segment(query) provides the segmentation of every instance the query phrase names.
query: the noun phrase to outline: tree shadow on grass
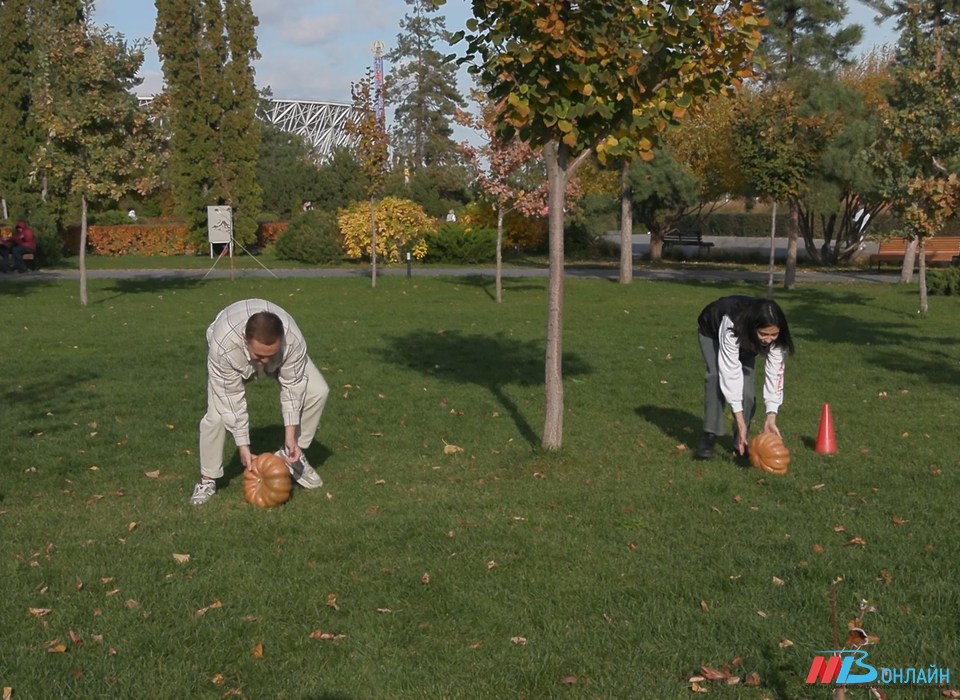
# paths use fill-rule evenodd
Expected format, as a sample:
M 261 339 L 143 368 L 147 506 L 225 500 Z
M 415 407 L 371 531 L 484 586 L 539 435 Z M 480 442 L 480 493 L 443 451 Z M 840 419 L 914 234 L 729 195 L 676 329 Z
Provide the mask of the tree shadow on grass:
M 0 297 L 7 296 L 23 296 L 41 291 L 55 286 L 58 282 L 48 279 L 32 279 L 22 280 L 15 277 L 19 273 L 8 273 L 4 274 L 0 273 Z
M 37 422 L 33 428 L 29 427 L 24 431 L 23 436 L 28 437 L 38 430 L 51 432 L 58 426 L 68 430 L 72 424 L 73 416 L 83 412 L 89 405 L 89 395 L 87 391 L 82 395 L 79 389 L 97 381 L 100 374 L 90 371 L 63 374 L 55 373 L 49 376 L 27 379 L 20 377 L 4 386 L 0 391 L 0 404 L 9 410 L 19 404 L 26 406 L 26 413 L 33 411 Z
M 495 335 L 465 334 L 455 331 L 439 333 L 417 330 L 402 336 L 387 339 L 388 346 L 380 351 L 383 361 L 399 365 L 418 372 L 464 384 L 472 384 L 488 390 L 514 422 L 523 438 L 533 445 L 539 444 L 540 439 L 518 407 L 504 392 L 505 385 L 534 386 L 544 384 L 544 348 L 540 342 L 515 340 L 500 333 Z M 564 353 L 562 360 L 564 378 L 591 373 L 589 366 L 580 356 Z
M 92 303 L 97 304 L 107 303 L 118 297 L 131 294 L 142 294 L 146 293 L 153 294 L 189 290 L 196 288 L 204 281 L 197 277 L 133 277 L 128 278 L 112 280 L 112 284 L 105 288 L 105 292 L 110 295 L 102 298 L 96 296 L 92 299 Z
M 675 442 L 686 444 L 688 448 L 693 449 L 697 446 L 702 429 L 703 423 L 703 417 L 681 409 L 654 405 L 643 405 L 635 408 L 635 413 L 640 417 L 658 428 Z
M 495 288 L 496 282 L 494 274 L 486 275 L 477 274 L 461 277 L 449 277 L 448 281 L 455 286 L 473 287 L 485 292 L 491 300 L 495 300 Z M 527 278 L 505 276 L 501 278 L 503 294 L 518 293 L 526 291 L 543 290 L 544 286 L 531 281 Z

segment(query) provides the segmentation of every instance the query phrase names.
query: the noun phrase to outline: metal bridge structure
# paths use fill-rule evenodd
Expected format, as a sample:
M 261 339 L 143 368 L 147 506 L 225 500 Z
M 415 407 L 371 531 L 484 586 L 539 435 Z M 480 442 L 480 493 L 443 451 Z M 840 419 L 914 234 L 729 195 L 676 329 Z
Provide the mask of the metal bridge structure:
M 257 112 L 258 118 L 284 131 L 300 135 L 318 160 L 323 161 L 327 160 L 337 148 L 354 145 L 354 138 L 347 133 L 347 125 L 355 109 L 351 104 L 317 101 L 280 99 L 262 100 Z M 139 101 L 142 107 L 152 101 L 152 96 L 146 97 L 140 96 Z

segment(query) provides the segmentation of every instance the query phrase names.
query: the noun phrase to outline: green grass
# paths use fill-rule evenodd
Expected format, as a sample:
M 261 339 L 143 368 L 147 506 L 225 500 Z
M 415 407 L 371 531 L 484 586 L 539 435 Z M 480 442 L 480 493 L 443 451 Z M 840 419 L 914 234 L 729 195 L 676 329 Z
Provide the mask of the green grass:
M 0 499 L 0 684 L 19 698 L 220 698 L 233 691 L 247 698 L 688 698 L 688 679 L 703 665 L 760 675 L 760 687 L 707 682 L 710 698 L 828 698 L 830 689 L 803 685 L 814 653 L 832 647 L 830 584 L 836 578 L 841 634 L 863 598 L 878 607 L 863 623 L 880 641 L 868 649 L 875 667 L 939 666 L 960 673 L 957 524 L 960 298 L 935 298 L 926 317 L 916 315 L 916 288 L 893 285 L 809 285 L 777 295 L 791 322 L 799 353 L 788 364 L 786 400 L 779 422 L 794 457 L 786 477 L 767 477 L 729 457 L 730 437 L 711 463 L 690 460 L 700 432 L 702 365 L 694 333 L 699 308 L 722 293 L 765 291 L 744 285 L 566 280 L 564 447 L 558 453 L 541 452 L 546 281 L 506 279 L 504 304 L 492 303 L 492 279 L 388 278 L 372 290 L 367 279 L 92 280 L 88 308 L 77 303 L 77 283 L 35 281 L 4 285 L 3 467 Z M 318 493 L 297 489 L 283 507 L 259 511 L 245 503 L 235 453 L 216 499 L 199 509 L 186 503 L 197 476 L 196 426 L 205 406 L 205 329 L 220 307 L 251 295 L 272 299 L 295 315 L 333 391 L 310 456 L 327 483 Z M 282 434 L 275 386 L 261 381 L 249 390 L 255 451 L 277 448 Z M 813 451 L 822 404 L 831 405 L 839 453 L 826 457 Z M 936 698 L 940 689 L 890 687 L 891 697 Z M 344 637 L 330 641 L 310 639 L 316 630 Z M 464 448 L 448 456 L 445 443 Z M 66 651 L 47 651 L 56 639 Z

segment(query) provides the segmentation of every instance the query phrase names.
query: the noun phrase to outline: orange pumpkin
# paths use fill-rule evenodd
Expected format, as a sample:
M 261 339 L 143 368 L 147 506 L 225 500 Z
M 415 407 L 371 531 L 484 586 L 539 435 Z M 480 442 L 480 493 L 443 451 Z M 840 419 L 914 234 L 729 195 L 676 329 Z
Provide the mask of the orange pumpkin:
M 768 473 L 782 475 L 786 473 L 790 460 L 790 453 L 780 437 L 773 433 L 764 432 L 757 435 L 752 439 L 749 445 L 749 460 L 753 466 Z
M 244 473 L 244 494 L 246 501 L 257 507 L 267 508 L 279 505 L 287 501 L 291 490 L 291 481 L 286 462 L 277 455 L 270 453 L 253 456 L 251 468 Z

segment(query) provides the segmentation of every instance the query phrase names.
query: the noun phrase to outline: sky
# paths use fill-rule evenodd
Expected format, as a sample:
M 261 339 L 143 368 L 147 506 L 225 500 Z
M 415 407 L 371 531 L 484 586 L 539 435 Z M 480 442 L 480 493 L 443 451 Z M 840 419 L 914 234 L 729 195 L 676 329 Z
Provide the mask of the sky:
M 350 83 L 360 80 L 374 61 L 372 48 L 375 41 L 382 41 L 388 51 L 395 46 L 400 22 L 410 7 L 402 0 L 251 0 L 253 11 L 260 23 L 256 31 L 261 59 L 254 63 L 257 89 L 270 87 L 275 98 L 350 103 Z M 147 96 L 159 93 L 163 84 L 162 70 L 152 38 L 157 11 L 152 0 L 96 0 L 94 19 L 97 24 L 110 26 L 130 43 L 140 39 L 149 40 L 144 64 L 140 72 L 143 81 L 136 94 Z M 895 42 L 896 35 L 890 22 L 879 28 L 873 24 L 874 13 L 861 3 L 850 1 L 848 20 L 864 26 L 866 37 L 861 49 L 866 52 L 872 47 Z M 469 0 L 448 0 L 440 11 L 446 19 L 446 28 L 452 32 L 462 29 L 471 12 Z M 460 90 L 465 93 L 468 82 L 465 78 Z

